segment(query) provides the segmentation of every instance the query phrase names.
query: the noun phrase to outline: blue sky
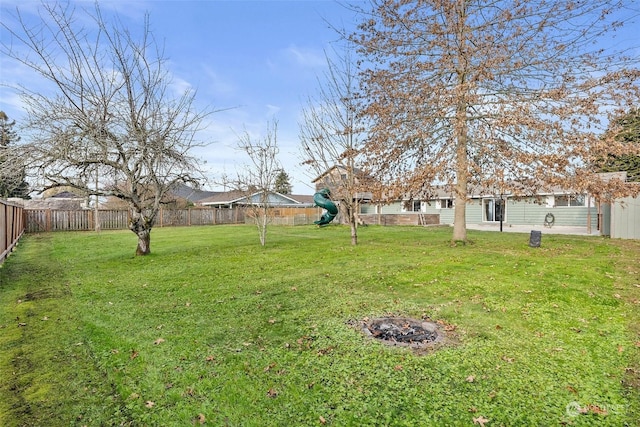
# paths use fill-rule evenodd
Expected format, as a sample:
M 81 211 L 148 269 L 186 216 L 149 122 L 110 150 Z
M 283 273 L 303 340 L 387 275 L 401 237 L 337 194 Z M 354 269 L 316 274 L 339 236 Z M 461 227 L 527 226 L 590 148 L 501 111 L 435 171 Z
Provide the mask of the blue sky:
M 198 105 L 225 110 L 210 116 L 211 122 L 200 138 L 213 143 L 196 154 L 206 160 L 210 180 L 207 189 L 222 189 L 218 184 L 224 175 L 234 178 L 248 161 L 242 152 L 237 150 L 238 136 L 246 130 L 256 140 L 263 135 L 270 120 L 278 120 L 279 158 L 291 179 L 295 194 L 313 194 L 311 180 L 314 174 L 300 166 L 298 143 L 298 125 L 301 109 L 307 97 L 315 92 L 318 78 L 326 67 L 324 51 L 339 38 L 332 26 L 350 29 L 355 25 L 355 14 L 335 0 L 246 1 L 196 0 L 99 0 L 103 12 L 117 12 L 124 24 L 134 30 L 142 24 L 145 12 L 149 12 L 151 29 L 158 41 L 164 43 L 169 68 L 177 88 L 196 88 Z M 6 84 L 21 83 L 33 88 L 39 85 L 37 78 L 6 58 L 0 58 L 0 82 Z M 40 0 L 0 0 L 0 20 L 10 22 L 9 12 L 18 7 L 27 18 L 34 19 Z M 0 108 L 18 123 L 23 115 L 18 98 L 8 89 L 0 85 Z M 640 57 L 637 23 L 631 22 L 612 43 L 633 46 Z M 77 7 L 92 9 L 94 0 L 71 0 Z M 631 14 L 638 20 L 637 10 Z
M 135 1 L 99 0 L 101 9 L 107 12 L 116 11 L 124 23 L 132 28 L 141 25 L 145 12 L 149 13 L 151 29 L 157 40 L 164 43 L 169 68 L 176 85 L 197 89 L 197 104 L 223 110 L 211 116 L 209 125 L 201 138 L 214 143 L 197 154 L 206 159 L 211 181 L 206 185 L 210 189 L 221 189 L 215 184 L 225 174 L 233 178 L 248 161 L 236 147 L 239 135 L 245 131 L 258 140 L 264 133 L 270 120 L 278 120 L 279 158 L 292 181 L 294 194 L 312 194 L 312 174 L 299 165 L 298 140 L 298 122 L 305 99 L 315 91 L 317 78 L 326 66 L 324 52 L 338 36 L 328 23 L 341 27 L 353 27 L 354 13 L 332 0 L 316 1 L 297 0 L 293 1 Z M 0 63 L 0 82 L 5 83 L 28 83 L 33 77 L 3 57 Z M 20 121 L 22 114 L 19 100 L 6 88 L 0 88 L 0 109 L 6 112 L 12 120 Z M 0 0 L 1 20 L 9 19 L 7 12 L 18 6 L 25 16 L 32 18 L 40 1 Z M 92 8 L 92 1 L 75 1 L 78 7 Z

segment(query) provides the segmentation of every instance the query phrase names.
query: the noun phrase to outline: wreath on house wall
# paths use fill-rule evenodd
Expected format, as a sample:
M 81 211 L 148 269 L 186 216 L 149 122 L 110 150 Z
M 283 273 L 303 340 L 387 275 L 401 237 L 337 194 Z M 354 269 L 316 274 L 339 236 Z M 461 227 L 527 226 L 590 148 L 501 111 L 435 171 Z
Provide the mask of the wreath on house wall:
M 548 227 L 552 227 L 554 224 L 555 220 L 555 216 L 551 213 L 547 213 L 544 219 L 544 226 Z

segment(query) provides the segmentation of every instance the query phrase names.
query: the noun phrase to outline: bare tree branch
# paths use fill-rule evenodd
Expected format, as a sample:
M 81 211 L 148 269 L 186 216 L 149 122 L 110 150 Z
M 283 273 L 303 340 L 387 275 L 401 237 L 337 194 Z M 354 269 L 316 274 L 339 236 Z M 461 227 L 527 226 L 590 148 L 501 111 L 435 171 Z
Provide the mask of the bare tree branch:
M 41 22 L 35 27 L 30 27 L 18 11 L 16 16 L 19 24 L 17 28 L 6 27 L 14 40 L 2 43 L 2 53 L 17 60 L 34 71 L 54 87 L 53 94 L 41 93 L 24 86 L 17 87 L 28 112 L 27 126 L 32 134 L 31 141 L 23 147 L 30 160 L 29 166 L 52 187 L 65 185 L 77 188 L 89 195 L 114 196 L 128 202 L 131 214 L 130 228 L 138 237 L 137 255 L 150 253 L 150 234 L 162 201 L 176 183 L 194 183 L 200 176 L 197 160 L 190 154 L 194 148 L 203 145 L 195 139 L 205 117 L 212 111 L 197 111 L 194 106 L 195 92 L 173 93 L 169 74 L 162 51 L 152 38 L 147 17 L 138 40 L 116 17 L 114 23 L 109 23 L 97 4 L 93 13 L 83 12 L 93 25 L 81 26 L 76 19 L 78 12 L 68 5 L 43 2 L 41 6 Z
M 564 2 L 541 0 L 486 1 L 474 0 L 426 0 L 411 2 L 372 0 L 368 9 L 361 8 L 365 18 L 350 38 L 362 56 L 361 85 L 365 116 L 372 122 L 366 146 L 367 162 L 381 178 L 393 184 L 393 193 L 421 197 L 434 185 L 448 185 L 456 195 L 453 241 L 466 241 L 465 209 L 467 196 L 472 188 L 501 188 L 516 195 L 534 192 L 543 187 L 559 186 L 577 191 L 609 185 L 588 171 L 592 159 L 613 146 L 623 151 L 625 147 L 617 142 L 601 138 L 609 120 L 637 104 L 640 97 L 638 61 L 624 50 L 604 50 L 599 40 L 622 25 L 616 14 L 630 4 L 623 0 L 605 0 L 598 2 Z
M 359 102 L 356 92 L 358 87 L 355 64 L 348 49 L 341 54 L 334 50 L 335 60 L 326 54 L 328 70 L 318 81 L 318 91 L 315 97 L 309 97 L 303 111 L 300 126 L 301 153 L 303 158 L 303 163 L 321 179 L 320 185 L 330 189 L 332 198 L 338 201 L 341 210 L 351 230 L 351 240 L 353 245 L 357 245 L 358 205 L 361 191 L 370 189 L 364 188 L 366 174 L 361 163 L 362 156 L 361 151 L 364 142 L 364 128 L 359 115 Z
M 246 130 L 239 138 L 238 147 L 248 155 L 250 163 L 238 176 L 238 187 L 243 189 L 247 203 L 246 208 L 249 214 L 254 220 L 259 232 L 260 241 L 262 246 L 266 245 L 267 228 L 272 219 L 273 207 L 270 197 L 275 190 L 277 180 L 282 168 L 277 156 L 279 152 L 277 141 L 277 122 L 275 119 L 267 125 L 266 133 L 261 139 L 255 140 Z

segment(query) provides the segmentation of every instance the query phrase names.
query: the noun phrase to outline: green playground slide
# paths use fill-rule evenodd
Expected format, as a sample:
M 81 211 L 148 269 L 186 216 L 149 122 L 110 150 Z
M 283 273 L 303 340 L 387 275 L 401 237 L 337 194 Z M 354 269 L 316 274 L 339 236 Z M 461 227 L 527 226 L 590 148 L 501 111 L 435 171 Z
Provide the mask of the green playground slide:
M 326 210 L 326 212 L 321 216 L 320 220 L 313 222 L 320 226 L 326 225 L 330 223 L 335 217 L 338 213 L 338 209 L 334 202 L 330 198 L 330 191 L 327 187 L 322 189 L 314 194 L 314 204 Z

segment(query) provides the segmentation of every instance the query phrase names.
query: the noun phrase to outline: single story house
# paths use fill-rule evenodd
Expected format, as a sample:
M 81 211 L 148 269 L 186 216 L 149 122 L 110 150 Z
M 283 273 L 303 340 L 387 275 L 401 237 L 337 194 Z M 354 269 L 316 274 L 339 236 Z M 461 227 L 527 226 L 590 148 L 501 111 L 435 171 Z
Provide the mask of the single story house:
M 218 192 L 208 197 L 198 200 L 196 204 L 202 206 L 225 208 L 232 208 L 237 206 L 260 205 L 262 196 L 261 192 L 256 192 L 249 195 L 244 191 L 232 190 L 234 191 Z M 297 195 L 283 194 L 271 191 L 268 195 L 267 202 L 270 206 L 277 207 L 314 207 L 313 195 Z
M 594 198 L 586 194 L 577 195 L 561 190 L 557 190 L 528 197 L 513 197 L 509 194 L 501 196 L 479 192 L 475 194 L 470 194 L 466 209 L 466 220 L 468 225 L 477 225 L 498 224 L 501 220 L 505 226 L 514 225 L 536 225 L 582 227 L 594 230 L 598 228 L 598 207 Z M 436 195 L 426 200 L 409 200 L 395 201 L 389 204 L 360 204 L 360 216 L 379 215 L 417 214 L 416 225 L 423 222 L 420 216 L 427 217 L 438 216 L 437 224 L 452 225 L 454 221 L 454 196 L 439 190 Z M 504 210 L 501 209 L 501 200 L 504 200 Z
M 340 189 L 348 186 L 348 169 L 342 165 L 335 165 L 312 180 L 312 181 L 317 192 L 323 188 L 329 188 L 332 194 L 339 197 Z M 373 179 L 358 168 L 353 168 L 353 186 L 354 188 L 367 186 L 365 184 Z M 353 195 L 354 200 L 362 202 L 370 201 L 372 198 L 372 192 L 360 191 Z

